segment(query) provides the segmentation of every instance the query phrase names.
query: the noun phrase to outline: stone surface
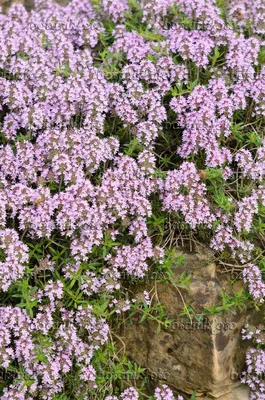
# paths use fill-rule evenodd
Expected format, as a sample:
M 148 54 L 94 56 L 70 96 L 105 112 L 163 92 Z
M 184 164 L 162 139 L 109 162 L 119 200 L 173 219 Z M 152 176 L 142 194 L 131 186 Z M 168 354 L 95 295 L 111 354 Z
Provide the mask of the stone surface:
M 28 11 L 34 8 L 34 0 L 0 0 L 0 6 L 2 6 L 3 11 L 6 12 L 7 12 L 8 8 L 13 4 L 24 4 L 24 5 Z M 64 5 L 68 4 L 70 0 L 56 0 L 54 1 L 58 3 Z
M 3 12 L 7 12 L 9 8 L 12 4 L 24 4 L 24 5 L 28 11 L 29 10 L 32 9 L 34 5 L 34 0 L 0 0 L 0 4 L 2 8 Z
M 241 386 L 233 390 L 232 391 L 232 392 L 226 395 L 219 397 L 219 399 L 217 400 L 249 400 L 250 395 L 249 390 L 249 388 L 245 386 Z M 197 399 L 200 400 L 213 400 L 213 398 L 207 397 L 201 397 Z
M 190 289 L 179 288 L 171 284 L 156 283 L 156 295 L 160 302 L 166 305 L 169 317 L 176 320 L 168 330 L 162 330 L 157 335 L 157 324 L 150 320 L 139 324 L 139 316 L 134 316 L 134 325 L 124 325 L 120 334 L 125 346 L 125 351 L 129 358 L 135 361 L 147 369 L 154 382 L 167 383 L 172 387 L 190 394 L 196 389 L 200 395 L 205 393 L 218 398 L 229 393 L 241 383 L 236 379 L 244 367 L 247 343 L 242 342 L 240 332 L 247 320 L 254 319 L 258 322 L 262 322 L 262 314 L 258 314 L 252 310 L 243 311 L 234 315 L 230 313 L 220 316 L 211 316 L 200 326 L 194 320 L 191 324 L 189 320 L 179 319 L 179 313 L 183 311 L 183 301 L 199 313 L 206 307 L 210 307 L 214 304 L 220 304 L 221 299 L 220 294 L 223 292 L 232 294 L 234 289 L 230 285 L 229 280 L 225 275 L 219 274 L 215 265 L 212 261 L 211 253 L 186 254 L 186 262 L 184 266 L 175 268 L 176 277 L 184 272 L 192 274 Z M 152 287 L 138 287 L 139 292 Z M 244 285 L 240 281 L 237 285 L 238 290 Z

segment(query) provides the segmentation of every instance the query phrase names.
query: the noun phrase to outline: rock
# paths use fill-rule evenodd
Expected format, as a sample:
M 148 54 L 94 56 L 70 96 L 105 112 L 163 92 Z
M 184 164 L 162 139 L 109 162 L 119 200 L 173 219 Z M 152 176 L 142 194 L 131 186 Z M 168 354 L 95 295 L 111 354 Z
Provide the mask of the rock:
M 249 388 L 247 386 L 243 386 L 243 385 L 233 390 L 229 394 L 219 397 L 218 400 L 249 400 L 250 394 Z M 197 399 L 200 400 L 213 400 L 212 398 L 208 397 L 201 397 Z
M 176 320 L 169 329 L 156 333 L 157 325 L 155 321 L 146 320 L 143 324 L 139 322 L 139 316 L 134 316 L 133 325 L 124 325 L 120 334 L 122 340 L 125 344 L 125 351 L 129 358 L 146 368 L 154 383 L 165 383 L 174 388 L 190 394 L 196 389 L 198 394 L 202 395 L 206 393 L 219 399 L 228 394 L 240 384 L 239 376 L 244 367 L 247 344 L 241 340 L 241 331 L 247 320 L 255 320 L 262 323 L 262 313 L 258 314 L 252 310 L 243 310 L 235 315 L 229 313 L 219 316 L 208 316 L 200 326 L 193 317 L 192 323 L 188 318 L 180 318 L 179 313 L 183 311 L 183 301 L 199 313 L 206 307 L 210 307 L 215 304 L 220 304 L 222 292 L 233 294 L 233 289 L 227 277 L 218 273 L 210 254 L 194 253 L 192 254 L 185 254 L 186 262 L 184 266 L 176 267 L 175 271 L 176 277 L 185 271 L 192 275 L 189 289 L 179 288 L 172 284 L 156 283 L 156 294 L 160 302 L 165 305 L 168 311 L 168 317 Z M 135 288 L 140 292 L 151 289 L 150 284 Z M 238 281 L 237 288 L 243 288 L 243 283 Z
M 11 5 L 14 4 L 24 4 L 25 8 L 29 11 L 33 9 L 34 7 L 34 0 L 0 0 L 0 6 L 2 6 L 2 10 L 6 13 Z M 68 4 L 70 0 L 55 0 L 58 4 L 65 5 L 67 5 Z
M 3 12 L 5 12 L 6 13 L 12 4 L 23 4 L 27 10 L 29 10 L 33 8 L 34 4 L 34 0 L 0 0 L 0 4 L 2 7 Z

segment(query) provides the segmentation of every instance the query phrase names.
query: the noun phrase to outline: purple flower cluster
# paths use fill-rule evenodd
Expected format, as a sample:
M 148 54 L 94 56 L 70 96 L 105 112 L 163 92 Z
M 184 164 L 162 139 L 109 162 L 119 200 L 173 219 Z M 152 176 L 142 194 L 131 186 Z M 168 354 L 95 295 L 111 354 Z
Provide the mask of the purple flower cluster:
M 211 211 L 210 205 L 206 197 L 206 185 L 201 181 L 200 176 L 194 164 L 187 162 L 183 162 L 179 170 L 175 170 L 168 173 L 163 189 L 163 196 L 162 194 L 164 208 L 170 212 L 177 212 L 181 211 L 185 218 L 185 220 L 193 229 L 197 224 L 201 224 L 203 223 L 210 226 L 215 219 L 214 215 Z
M 155 400 L 183 400 L 183 396 L 174 397 L 172 390 L 166 385 L 165 384 L 161 386 L 163 387 L 161 388 L 157 388 L 156 387 L 154 396 Z M 138 400 L 139 396 L 137 392 L 134 388 L 131 387 L 127 389 L 121 394 L 120 399 L 125 400 Z M 119 400 L 117 396 L 109 396 L 104 400 Z
M 28 261 L 28 248 L 24 243 L 20 241 L 18 233 L 12 229 L 5 229 L 0 231 L 0 249 L 4 251 L 5 257 L 5 261 L 0 263 L 0 281 L 1 289 L 5 291 L 7 290 L 11 283 L 22 277 L 24 272 L 26 262 Z
M 24 310 L 17 307 L 4 307 L 0 308 L 1 324 L 0 328 L 1 356 L 1 365 L 7 368 L 13 359 L 23 364 L 24 371 L 31 382 L 24 391 L 24 381 L 21 375 L 21 383 L 12 385 L 4 392 L 3 399 L 11 399 L 14 394 L 21 392 L 29 398 L 34 398 L 37 392 L 45 399 L 50 399 L 56 393 L 60 392 L 63 387 L 63 374 L 68 373 L 75 364 L 79 365 L 81 369 L 80 378 L 80 394 L 84 390 L 95 387 L 95 371 L 91 364 L 94 349 L 105 343 L 108 337 L 108 326 L 103 319 L 96 319 L 92 312 L 92 307 L 80 308 L 75 312 L 61 308 L 62 321 L 59 325 L 52 344 L 48 346 L 37 340 L 36 332 L 41 332 L 48 339 L 48 335 L 54 328 L 56 322 L 53 318 L 54 309 L 58 304 L 58 300 L 62 298 L 63 290 L 61 282 L 47 284 L 42 292 L 38 292 L 37 296 L 41 303 L 43 298 L 48 297 L 50 301 L 48 304 L 39 307 L 39 311 L 33 319 L 27 316 Z M 86 330 L 86 342 L 81 337 L 82 330 Z M 41 351 L 42 357 L 38 362 L 38 356 Z
M 255 299 L 257 299 L 264 303 L 265 291 L 265 284 L 263 283 L 260 269 L 255 265 L 249 263 L 248 267 L 243 270 L 243 278 L 244 282 L 248 284 L 248 288 L 250 293 L 253 297 Z
M 246 149 L 242 149 L 236 154 L 235 159 L 237 162 L 239 167 L 242 171 L 243 175 L 253 180 L 262 181 L 265 175 L 265 140 L 262 146 L 257 149 L 256 159 L 254 160 L 252 155 L 250 151 Z
M 158 400 L 174 400 L 175 398 L 172 391 L 171 390 L 168 386 L 164 384 L 163 386 L 162 384 L 162 388 L 156 388 L 155 391 L 155 399 Z M 178 400 L 183 400 L 183 398 L 182 396 L 178 396 Z
M 138 392 L 132 387 L 129 387 L 129 388 L 123 391 L 120 397 L 120 400 L 138 400 L 139 398 Z M 109 396 L 104 400 L 119 400 L 117 396 Z
M 260 348 L 251 348 L 247 353 L 246 361 L 247 367 L 246 371 L 242 375 L 242 382 L 246 384 L 251 388 L 250 400 L 265 400 L 265 383 L 264 379 L 265 363 L 265 352 Z M 265 337 L 264 326 L 260 325 L 257 327 L 252 327 L 247 324 L 242 331 L 243 339 L 247 340 L 251 340 L 258 345 L 264 345 L 265 341 Z
M 250 26 L 252 33 L 264 34 L 265 32 L 264 20 L 265 10 L 265 6 L 263 0 L 237 0 L 229 3 L 229 18 L 239 29 L 243 29 Z

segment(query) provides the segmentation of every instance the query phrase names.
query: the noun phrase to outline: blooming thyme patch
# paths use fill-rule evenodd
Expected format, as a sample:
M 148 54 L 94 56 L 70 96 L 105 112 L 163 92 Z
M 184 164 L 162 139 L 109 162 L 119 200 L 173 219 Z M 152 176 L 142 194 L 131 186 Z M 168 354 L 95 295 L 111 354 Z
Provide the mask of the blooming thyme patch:
M 1 399 L 78 399 L 135 400 L 145 398 L 145 372 L 115 352 L 115 328 L 131 313 L 155 314 L 160 327 L 169 324 L 161 305 L 145 290 L 141 299 L 135 299 L 129 284 L 155 271 L 170 271 L 174 260 L 172 248 L 179 237 L 209 244 L 217 261 L 224 266 L 237 266 L 249 291 L 249 298 L 256 306 L 265 300 L 265 284 L 262 280 L 262 270 L 265 266 L 265 183 L 265 41 L 265 6 L 262 0 L 72 0 L 64 7 L 50 0 L 35 0 L 35 8 L 29 12 L 20 4 L 12 5 L 7 13 L 0 13 L 0 283 L 2 304 L 0 308 L 0 366 L 11 372 L 0 388 Z M 263 349 L 251 349 L 247 356 L 248 375 L 244 380 L 252 390 L 251 399 L 265 400 L 263 377 L 265 366 Z M 174 392 L 165 385 L 155 388 L 152 400 L 174 400 Z M 247 333 L 261 346 L 265 341 L 260 329 Z

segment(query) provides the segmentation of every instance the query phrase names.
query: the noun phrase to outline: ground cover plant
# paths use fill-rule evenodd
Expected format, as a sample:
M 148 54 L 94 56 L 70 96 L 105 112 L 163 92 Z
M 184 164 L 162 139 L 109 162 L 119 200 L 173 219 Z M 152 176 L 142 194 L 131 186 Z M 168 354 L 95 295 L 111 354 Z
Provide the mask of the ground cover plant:
M 150 293 L 143 291 L 142 297 L 135 299 L 127 284 L 156 272 L 166 279 L 172 280 L 172 264 L 181 262 L 174 250 L 178 243 L 208 243 L 222 269 L 239 271 L 248 291 L 240 296 L 258 307 L 264 301 L 265 287 L 262 276 L 265 266 L 265 183 L 265 119 L 265 2 L 261 0 L 228 1 L 224 0 L 72 0 L 65 8 L 49 0 L 36 0 L 34 10 L 29 12 L 21 5 L 13 5 L 6 14 L 0 14 L 0 225 L 0 284 L 1 296 L 0 319 L 0 366 L 5 373 L 0 386 L 1 399 L 82 399 L 131 400 L 144 399 L 169 400 L 182 397 L 165 386 L 157 387 L 151 396 L 146 392 L 147 376 L 144 370 L 116 352 L 114 327 L 130 314 L 137 313 L 157 321 L 159 329 L 170 324 L 162 305 L 156 304 Z M 251 399 L 265 400 L 264 372 L 265 362 L 263 327 L 245 327 L 243 337 L 256 341 L 247 355 L 247 370 L 243 379 L 251 388 Z M 189 277 L 182 275 L 176 283 L 180 287 L 188 284 Z M 236 296 L 229 307 L 240 301 Z

